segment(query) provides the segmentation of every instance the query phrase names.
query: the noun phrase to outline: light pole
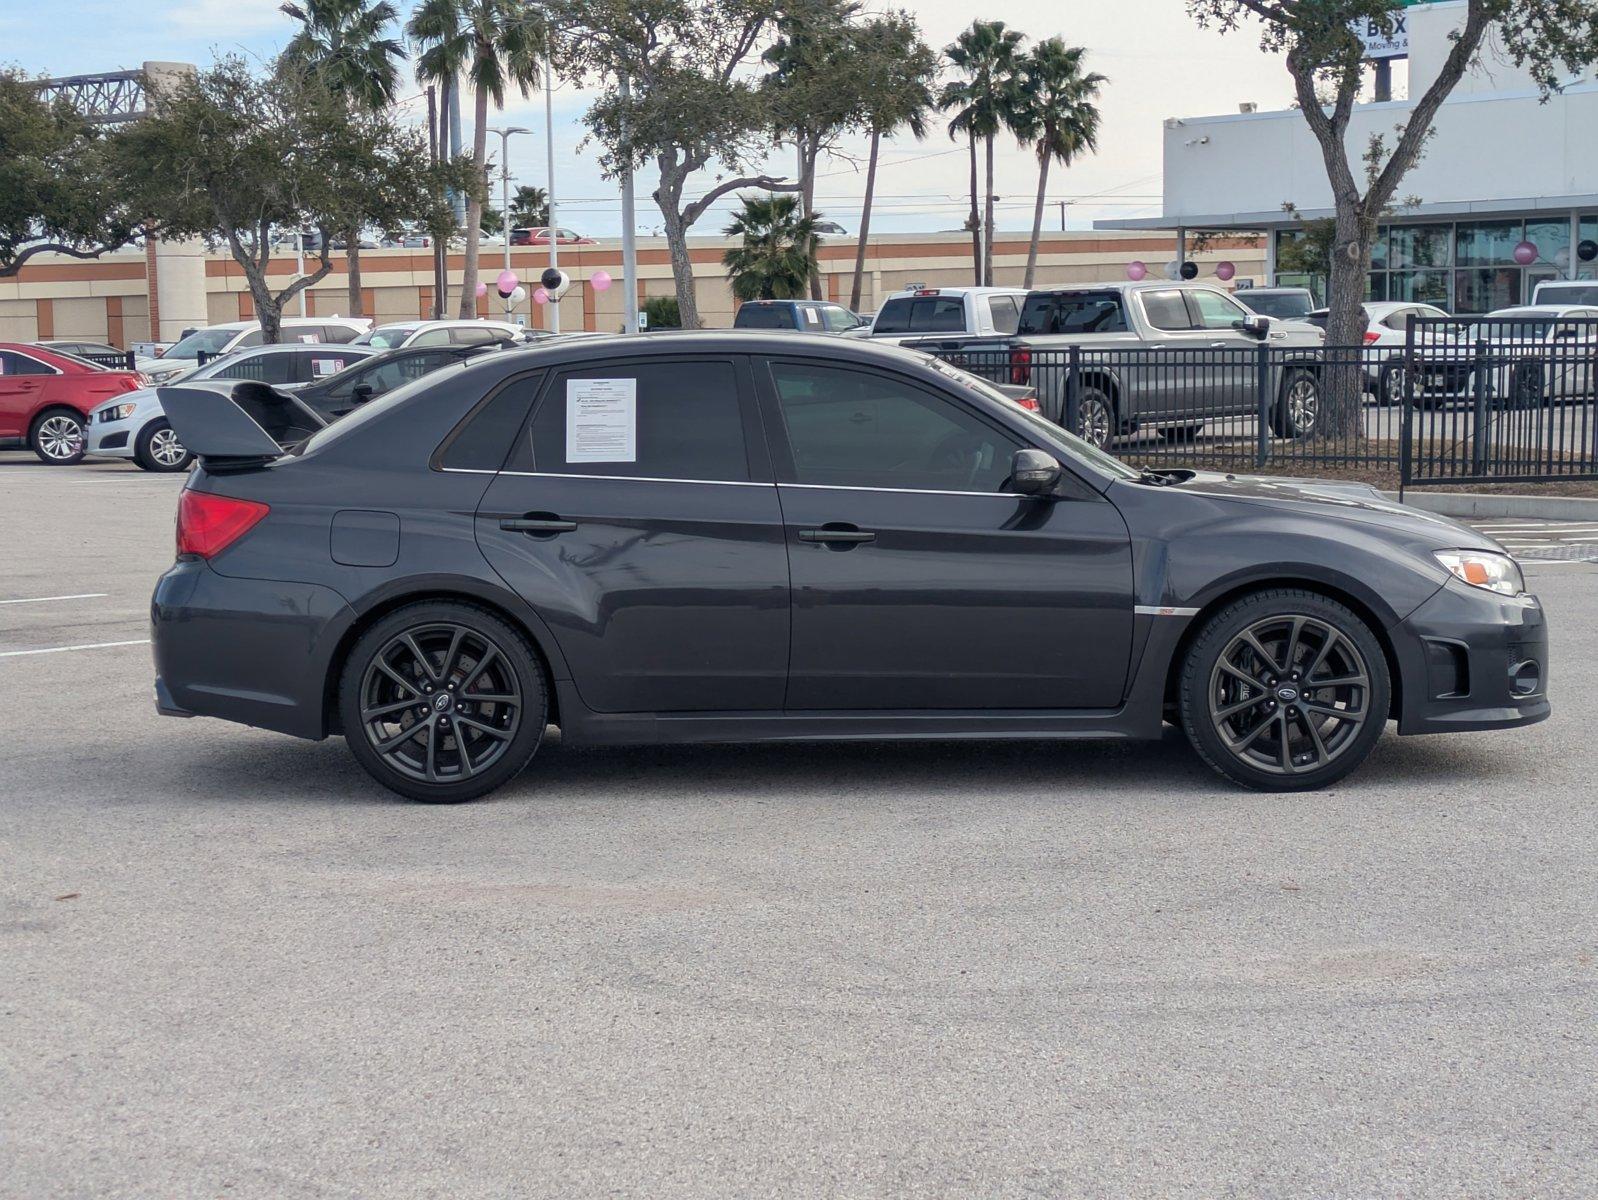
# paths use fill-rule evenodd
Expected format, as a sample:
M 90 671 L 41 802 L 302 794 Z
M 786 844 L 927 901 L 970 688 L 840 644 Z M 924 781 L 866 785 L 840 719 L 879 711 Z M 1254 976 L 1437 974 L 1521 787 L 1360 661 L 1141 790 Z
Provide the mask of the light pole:
M 546 109 L 547 198 L 549 254 L 549 268 L 558 270 L 558 232 L 556 221 L 555 154 L 553 140 L 553 73 L 551 60 L 545 57 L 544 74 Z M 560 303 L 552 298 L 549 305 L 550 331 L 558 334 L 560 330 Z
M 502 142 L 501 163 L 502 185 L 502 236 L 504 240 L 504 270 L 511 271 L 511 245 L 510 240 L 511 226 L 508 158 L 508 141 L 511 136 L 517 134 L 528 134 L 532 131 L 522 127 L 489 127 L 489 131 L 500 136 Z

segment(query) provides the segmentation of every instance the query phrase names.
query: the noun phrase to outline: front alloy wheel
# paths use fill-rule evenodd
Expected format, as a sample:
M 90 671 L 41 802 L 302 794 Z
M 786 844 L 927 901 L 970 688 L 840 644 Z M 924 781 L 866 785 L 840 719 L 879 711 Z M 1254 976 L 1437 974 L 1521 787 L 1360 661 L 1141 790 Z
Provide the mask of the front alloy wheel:
M 1319 378 L 1309 370 L 1297 369 L 1288 372 L 1283 381 L 1274 430 L 1279 437 L 1300 438 L 1311 436 L 1318 425 L 1321 394 Z
M 1273 790 L 1296 790 L 1322 786 L 1352 771 L 1367 756 L 1386 723 L 1390 687 L 1385 658 L 1367 626 L 1343 605 L 1311 593 L 1279 591 L 1248 597 L 1216 615 L 1202 631 L 1184 671 L 1181 702 L 1184 725 L 1200 754 L 1219 772 L 1249 786 Z
M 1109 398 L 1097 389 L 1089 388 L 1082 391 L 1078 400 L 1077 435 L 1097 448 L 1104 448 L 1111 439 L 1115 419 L 1113 405 Z

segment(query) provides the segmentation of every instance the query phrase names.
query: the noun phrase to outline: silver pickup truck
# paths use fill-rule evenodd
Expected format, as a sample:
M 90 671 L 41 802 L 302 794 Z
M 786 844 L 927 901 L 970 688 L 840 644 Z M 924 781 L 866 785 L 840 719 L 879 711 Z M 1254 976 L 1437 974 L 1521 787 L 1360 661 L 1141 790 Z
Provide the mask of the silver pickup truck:
M 1222 289 L 1206 284 L 1145 281 L 1052 287 L 1028 293 L 1015 336 L 998 338 L 921 339 L 906 343 L 998 383 L 1035 386 L 1042 412 L 1098 446 L 1142 428 L 1154 428 L 1169 440 L 1190 440 L 1209 421 L 1255 415 L 1264 409 L 1273 434 L 1298 438 L 1314 432 L 1320 409 L 1323 333 L 1312 326 L 1278 322 L 1248 311 Z

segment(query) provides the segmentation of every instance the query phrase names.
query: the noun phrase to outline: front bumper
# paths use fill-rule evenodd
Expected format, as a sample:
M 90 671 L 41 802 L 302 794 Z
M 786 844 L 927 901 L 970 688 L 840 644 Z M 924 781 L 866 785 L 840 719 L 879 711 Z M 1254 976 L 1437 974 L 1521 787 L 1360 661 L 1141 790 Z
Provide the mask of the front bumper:
M 1393 630 L 1401 677 L 1400 734 L 1463 732 L 1515 727 L 1543 721 L 1551 712 L 1547 696 L 1549 645 L 1544 613 L 1535 596 L 1505 597 L 1452 580 Z
M 130 459 L 134 457 L 134 446 L 138 432 L 147 418 L 138 412 L 132 417 L 114 421 L 101 421 L 97 410 L 85 424 L 85 452 L 88 456 Z
M 316 740 L 327 735 L 326 689 L 333 656 L 356 616 L 338 593 L 319 585 L 223 576 L 199 560 L 179 560 L 158 582 L 151 605 L 156 707 L 163 716 L 209 716 Z

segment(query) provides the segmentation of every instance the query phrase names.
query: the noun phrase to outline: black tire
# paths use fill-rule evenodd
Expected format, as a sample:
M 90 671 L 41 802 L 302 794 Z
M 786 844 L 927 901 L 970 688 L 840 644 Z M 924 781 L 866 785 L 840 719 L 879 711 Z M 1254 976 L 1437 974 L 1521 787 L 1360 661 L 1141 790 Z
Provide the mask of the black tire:
M 39 413 L 30 427 L 28 445 L 40 460 L 49 465 L 72 465 L 82 461 L 85 452 L 84 420 L 77 411 L 67 408 L 52 408 Z
M 1071 431 L 1095 447 L 1105 448 L 1112 439 L 1117 428 L 1116 408 L 1113 399 L 1098 386 L 1083 386 L 1078 390 L 1076 428 Z
M 1319 377 L 1313 371 L 1303 368 L 1289 368 L 1284 373 L 1277 402 L 1272 411 L 1271 424 L 1273 433 L 1282 438 L 1302 438 L 1312 435 L 1319 423 L 1321 394 Z
M 1344 605 L 1312 592 L 1282 588 L 1258 592 L 1236 600 L 1206 620 L 1183 663 L 1178 696 L 1181 725 L 1203 761 L 1224 777 L 1256 790 L 1301 791 L 1324 787 L 1348 775 L 1365 760 L 1384 730 L 1391 698 L 1390 674 L 1381 646 L 1369 625 Z M 1249 647 L 1251 635 L 1264 656 Z M 1315 686 L 1316 679 L 1337 681 Z
M 1404 401 L 1406 382 L 1405 369 L 1403 363 L 1395 361 L 1383 364 L 1379 372 L 1375 398 L 1377 403 L 1384 406 L 1401 406 Z
M 548 684 L 537 654 L 525 634 L 488 610 L 460 601 L 425 601 L 397 610 L 377 622 L 361 636 L 348 655 L 339 683 L 339 712 L 347 744 L 357 760 L 377 782 L 409 799 L 432 803 L 457 803 L 476 799 L 500 787 L 524 769 L 540 746 L 548 715 Z M 477 700 L 490 695 L 502 697 L 500 701 Z
M 1196 423 L 1177 426 L 1169 426 L 1161 428 L 1157 431 L 1160 439 L 1168 443 L 1179 444 L 1190 444 L 1196 441 L 1204 427 L 1204 423 Z
M 1545 389 L 1545 374 L 1540 363 L 1521 363 L 1516 366 L 1510 378 L 1509 394 L 1505 400 L 1504 407 L 1516 410 L 1537 408 L 1543 404 Z
M 165 473 L 188 470 L 195 456 L 178 442 L 166 419 L 157 419 L 146 424 L 136 437 L 134 448 L 134 460 L 139 467 L 148 471 Z M 180 453 L 174 458 L 174 449 Z

